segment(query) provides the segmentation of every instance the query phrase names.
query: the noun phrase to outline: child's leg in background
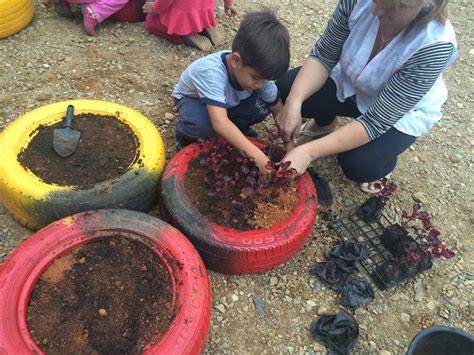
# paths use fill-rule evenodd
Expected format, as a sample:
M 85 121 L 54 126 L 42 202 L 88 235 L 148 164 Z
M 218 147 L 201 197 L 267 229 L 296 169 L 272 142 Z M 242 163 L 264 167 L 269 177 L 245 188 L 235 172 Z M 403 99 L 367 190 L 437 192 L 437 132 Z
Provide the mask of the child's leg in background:
M 109 17 L 120 10 L 127 4 L 129 0 L 97 0 L 96 2 L 89 5 L 93 12 L 98 22 L 102 22 Z
M 147 14 L 146 19 L 146 28 L 149 33 L 156 35 L 175 44 L 180 44 L 184 42 L 182 36 L 176 35 L 171 35 L 167 33 L 167 28 L 161 23 L 159 14 Z
M 240 102 L 238 106 L 230 108 L 227 111 L 228 116 L 237 126 L 245 135 L 255 136 L 255 132 L 251 129 L 251 126 L 258 123 L 263 121 L 270 113 L 267 104 L 259 97 L 253 92 L 250 97 Z
M 187 97 L 184 97 L 179 100 L 175 100 L 177 110 L 180 116 L 180 120 L 176 124 L 176 147 L 178 151 L 185 146 L 200 139 L 207 139 L 215 136 L 215 133 L 212 127 L 206 104 L 202 103 L 199 99 Z

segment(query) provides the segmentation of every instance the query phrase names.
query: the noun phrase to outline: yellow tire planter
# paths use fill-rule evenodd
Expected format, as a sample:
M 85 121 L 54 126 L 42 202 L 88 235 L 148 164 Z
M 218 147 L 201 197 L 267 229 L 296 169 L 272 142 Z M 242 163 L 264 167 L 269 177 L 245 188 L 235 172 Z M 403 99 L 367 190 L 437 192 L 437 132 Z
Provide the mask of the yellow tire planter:
M 15 218 L 22 224 L 32 229 L 37 229 L 63 217 L 79 212 L 104 208 L 121 208 L 142 211 L 148 211 L 154 203 L 157 196 L 159 179 L 165 163 L 165 151 L 163 141 L 156 127 L 148 119 L 138 112 L 125 106 L 109 102 L 90 100 L 70 100 L 41 107 L 18 118 L 5 129 L 0 135 L 0 199 Z M 139 143 L 138 156 L 124 174 L 114 179 L 99 183 L 90 188 L 73 187 L 46 183 L 18 162 L 17 157 L 22 150 L 26 148 L 38 131 L 40 125 L 50 126 L 64 119 L 66 107 L 70 104 L 74 105 L 76 115 L 87 113 L 116 116 L 118 120 L 129 126 L 136 136 Z
M 34 14 L 34 0 L 0 0 L 0 39 L 7 37 L 20 31 L 24 28 L 30 23 L 33 18 Z

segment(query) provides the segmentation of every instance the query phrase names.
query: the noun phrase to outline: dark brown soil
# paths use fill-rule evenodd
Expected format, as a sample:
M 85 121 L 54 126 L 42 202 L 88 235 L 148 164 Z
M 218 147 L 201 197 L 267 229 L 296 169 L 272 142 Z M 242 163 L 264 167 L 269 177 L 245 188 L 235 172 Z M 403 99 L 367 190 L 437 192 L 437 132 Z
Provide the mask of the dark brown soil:
M 29 169 L 38 177 L 48 183 L 85 187 L 91 186 L 97 183 L 117 177 L 126 172 L 138 155 L 138 142 L 136 137 L 129 127 L 112 116 L 102 116 L 91 114 L 80 114 L 74 117 L 73 125 L 74 129 L 81 132 L 80 142 L 76 150 L 72 155 L 65 158 L 56 153 L 53 147 L 53 130 L 64 126 L 62 122 L 49 126 L 39 126 L 36 135 L 25 149 L 19 154 L 18 159 L 23 166 Z
M 49 354 L 123 354 L 138 353 L 147 343 L 158 339 L 158 335 L 166 332 L 174 317 L 170 310 L 172 299 L 172 292 L 169 275 L 162 264 L 153 252 L 144 245 L 120 236 L 115 236 L 96 241 L 74 249 L 54 262 L 39 279 L 32 293 L 28 310 L 27 321 L 32 336 L 43 351 Z
M 206 190 L 204 180 L 207 172 L 206 168 L 199 163 L 199 159 L 195 159 L 189 162 L 185 182 L 185 188 L 193 204 L 198 210 L 203 215 L 213 222 L 220 225 L 244 231 L 259 229 L 267 229 L 289 217 L 293 211 L 298 201 L 298 195 L 293 182 L 288 189 L 268 189 L 262 195 L 242 198 L 241 190 L 243 186 L 237 186 L 229 190 L 225 193 L 214 196 L 209 196 Z M 233 204 L 229 202 L 236 199 L 240 204 Z M 237 169 L 230 163 L 229 170 Z

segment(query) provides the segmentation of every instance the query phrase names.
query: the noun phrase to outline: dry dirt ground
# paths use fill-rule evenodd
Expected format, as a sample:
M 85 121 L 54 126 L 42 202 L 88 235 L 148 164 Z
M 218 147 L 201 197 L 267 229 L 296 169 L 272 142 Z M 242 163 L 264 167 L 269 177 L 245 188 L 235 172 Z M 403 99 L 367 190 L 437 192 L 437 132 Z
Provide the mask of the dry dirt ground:
M 455 0 L 450 3 L 451 19 L 456 29 L 460 55 L 458 62 L 446 74 L 450 94 L 441 123 L 400 158 L 392 179 L 400 187 L 389 208 L 392 213 L 410 207 L 414 198 L 422 201 L 425 208 L 432 213 L 434 223 L 442 230 L 442 239 L 458 254 L 450 261 L 437 261 L 432 269 L 422 275 L 388 291 L 377 291 L 375 302 L 350 311 L 359 323 L 361 333 L 354 352 L 361 354 L 402 354 L 413 337 L 421 328 L 433 323 L 446 324 L 473 332 L 473 258 L 471 237 L 473 230 L 472 189 L 473 153 L 473 80 L 474 36 L 470 13 L 471 3 L 466 0 Z M 57 16 L 47 0 L 37 1 L 35 17 L 31 25 L 23 31 L 0 42 L 0 131 L 22 114 L 43 105 L 67 99 L 91 98 L 122 103 L 143 113 L 158 126 L 166 143 L 168 157 L 174 153 L 174 123 L 176 118 L 170 93 L 180 74 L 192 61 L 206 54 L 188 47 L 172 45 L 146 33 L 144 23 L 128 24 L 107 22 L 98 26 L 98 38 L 88 37 L 84 32 L 80 17 L 72 20 Z M 323 255 L 325 247 L 336 240 L 336 234 L 328 229 L 324 220 L 320 218 L 304 248 L 289 262 L 272 271 L 250 276 L 228 276 L 210 272 L 213 295 L 212 324 L 205 353 L 294 353 L 303 354 L 326 353 L 325 347 L 311 338 L 308 327 L 321 314 L 334 313 L 340 308 L 337 295 L 309 274 L 309 267 Z M 337 0 L 284 0 L 279 2 L 279 14 L 291 32 L 292 67 L 301 64 L 332 13 Z M 333 157 L 314 163 L 320 172 L 329 179 L 336 199 L 335 210 L 343 210 L 368 198 L 354 184 L 344 178 Z M 0 262 L 31 233 L 16 223 L 0 203 Z M 224 18 L 221 3 L 218 16 L 226 30 L 226 44 L 219 49 L 228 48 L 239 20 Z M 241 0 L 236 2 L 241 12 L 255 8 L 260 1 Z M 265 314 L 259 314 L 253 303 L 257 297 L 262 303 Z

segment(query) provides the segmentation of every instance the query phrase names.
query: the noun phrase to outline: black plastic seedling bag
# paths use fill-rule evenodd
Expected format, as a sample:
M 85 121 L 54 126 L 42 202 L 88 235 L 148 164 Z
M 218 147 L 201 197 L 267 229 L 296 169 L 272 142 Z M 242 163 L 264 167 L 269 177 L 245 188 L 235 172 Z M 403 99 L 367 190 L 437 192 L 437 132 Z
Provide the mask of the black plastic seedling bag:
M 339 310 L 336 315 L 326 315 L 313 322 L 311 326 L 310 331 L 314 338 L 318 341 L 325 343 L 330 350 L 330 354 L 339 355 L 349 354 L 352 350 L 357 340 L 359 333 L 359 328 L 355 319 L 349 314 L 343 310 Z

